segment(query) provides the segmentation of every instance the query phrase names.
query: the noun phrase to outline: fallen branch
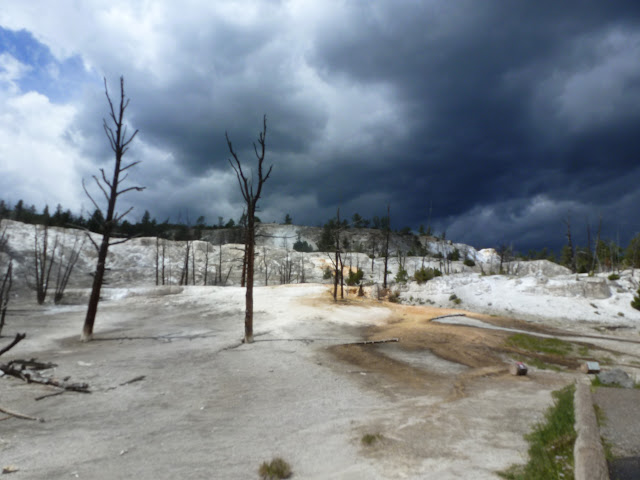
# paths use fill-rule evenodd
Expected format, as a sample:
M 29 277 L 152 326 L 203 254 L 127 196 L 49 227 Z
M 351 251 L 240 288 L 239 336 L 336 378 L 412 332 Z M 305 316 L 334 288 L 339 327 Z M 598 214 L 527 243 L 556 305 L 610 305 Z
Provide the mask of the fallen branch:
M 119 387 L 120 386 L 124 386 L 140 381 L 144 380 L 146 377 L 145 375 L 140 375 L 122 383 L 121 383 L 117 386 L 113 386 L 105 389 L 105 391 L 110 391 L 115 389 Z
M 123 386 L 134 383 L 140 381 L 144 380 L 147 377 L 144 375 L 140 375 L 142 376 L 139 376 L 127 381 L 120 384 L 119 385 L 119 386 Z
M 26 415 L 14 412 L 13 412 L 2 407 L 0 407 L 0 412 L 7 414 L 16 418 L 34 421 L 44 422 L 44 419 L 40 418 L 33 417 Z
M 62 390 L 52 393 L 43 395 L 35 398 L 35 401 L 38 401 L 46 398 L 55 396 L 60 395 L 66 392 L 68 390 Z
M 57 367 L 57 364 L 49 362 L 48 363 L 42 362 L 37 361 L 37 359 L 33 358 L 28 360 L 17 359 L 11 361 L 6 364 L 9 367 L 17 368 L 21 370 L 29 369 L 32 370 L 45 370 Z
M 0 350 L 0 355 L 4 354 L 12 348 L 18 343 L 26 337 L 26 334 L 22 334 L 18 333 L 10 344 L 4 348 Z
M 361 345 L 378 344 L 395 342 L 399 342 L 399 338 L 392 338 L 388 339 L 376 340 L 369 341 L 365 341 L 355 342 L 343 344 L 344 345 Z
M 19 378 L 29 383 L 34 383 L 52 386 L 68 391 L 73 391 L 81 393 L 91 393 L 89 389 L 89 385 L 85 383 L 67 383 L 66 379 L 61 381 L 51 378 L 46 378 L 33 371 L 25 369 L 18 369 L 9 364 L 0 364 L 0 368 L 5 374 Z

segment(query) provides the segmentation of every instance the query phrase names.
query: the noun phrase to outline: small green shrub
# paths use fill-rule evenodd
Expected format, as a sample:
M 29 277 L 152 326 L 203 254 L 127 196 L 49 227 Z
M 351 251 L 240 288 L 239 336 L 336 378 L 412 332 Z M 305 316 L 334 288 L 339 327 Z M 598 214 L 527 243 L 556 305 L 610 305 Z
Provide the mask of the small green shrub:
M 436 277 L 442 276 L 442 272 L 440 270 L 433 268 L 427 268 L 423 267 L 416 271 L 414 275 L 414 279 L 420 284 L 424 283 Z
M 333 276 L 333 271 L 331 268 L 327 267 L 323 269 L 323 279 L 331 279 Z
M 453 302 L 454 304 L 458 305 L 462 302 L 460 298 L 458 298 L 456 294 L 451 294 L 449 298 L 449 300 Z
M 452 261 L 458 261 L 460 258 L 460 253 L 458 249 L 456 248 L 455 247 L 454 251 L 447 254 L 447 260 Z
M 608 278 L 610 281 L 615 281 L 620 279 L 620 276 L 617 274 L 615 273 L 613 273 L 609 275 Z
M 313 247 L 306 241 L 297 240 L 293 245 L 293 249 L 298 252 L 311 252 L 313 251 Z
M 407 282 L 409 278 L 408 273 L 401 265 L 395 277 L 396 284 L 397 283 L 401 283 L 403 284 Z
M 468 258 L 464 260 L 463 264 L 469 267 L 474 267 L 476 265 L 474 261 L 472 259 L 468 259 Z
M 352 286 L 358 285 L 362 280 L 364 273 L 362 269 L 358 268 L 357 271 L 350 270 L 346 281 L 347 285 Z
M 365 434 L 361 439 L 361 443 L 366 446 L 370 446 L 374 444 L 382 438 L 382 435 L 378 433 L 374 434 Z
M 388 296 L 388 301 L 394 303 L 400 303 L 400 292 L 397 290 L 393 291 L 391 291 Z
M 291 467 L 286 461 L 279 457 L 273 459 L 270 463 L 264 462 L 261 465 L 258 472 L 262 480 L 269 480 L 286 479 L 291 477 L 292 475 Z
M 640 310 L 640 288 L 639 286 L 637 293 L 634 297 L 631 303 L 631 305 L 634 309 L 639 310 Z

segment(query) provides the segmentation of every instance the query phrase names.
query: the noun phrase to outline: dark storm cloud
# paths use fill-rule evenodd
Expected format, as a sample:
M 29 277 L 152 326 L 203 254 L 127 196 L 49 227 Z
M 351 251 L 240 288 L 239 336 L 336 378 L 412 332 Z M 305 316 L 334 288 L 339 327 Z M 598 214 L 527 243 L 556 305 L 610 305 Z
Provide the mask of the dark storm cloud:
M 618 232 L 623 243 L 640 228 L 633 220 L 640 181 L 640 62 L 640 4 L 636 2 L 569 1 L 507 2 L 494 0 L 422 1 L 410 2 L 357 0 L 350 2 L 300 2 L 194 3 L 190 10 L 162 1 L 145 11 L 122 4 L 93 18 L 95 33 L 71 35 L 78 26 L 36 38 L 61 38 L 51 51 L 71 51 L 109 80 L 110 92 L 117 94 L 117 76 L 123 74 L 130 103 L 127 119 L 141 133 L 128 154 L 131 161 L 144 160 L 131 174 L 131 181 L 149 187 L 135 199 L 138 218 L 146 208 L 159 219 L 206 215 L 208 223 L 242 214 L 242 201 L 229 166 L 225 130 L 245 164 L 254 165 L 253 145 L 267 113 L 267 162 L 275 167 L 263 194 L 260 216 L 266 221 L 281 220 L 289 212 L 298 223 L 322 224 L 341 207 L 342 217 L 383 215 L 390 204 L 393 227 L 426 225 L 429 220 L 436 229 L 480 247 L 512 242 L 519 249 L 560 245 L 564 240 L 562 219 L 570 214 L 583 223 L 602 214 L 606 224 Z M 93 163 L 108 162 L 110 155 L 100 120 L 108 114 L 101 85 L 90 84 L 82 92 L 76 125 L 84 140 L 78 148 Z M 109 43 L 76 40 L 109 37 Z M 90 7 L 81 15 L 94 15 Z
M 621 195 L 613 180 L 631 172 L 640 152 L 638 121 L 640 117 L 640 65 L 629 66 L 621 80 L 617 71 L 607 72 L 607 61 L 627 48 L 638 54 L 639 7 L 633 2 L 606 4 L 599 2 L 563 2 L 509 3 L 501 2 L 383 3 L 367 4 L 358 3 L 350 13 L 353 17 L 339 25 L 329 35 L 319 38 L 314 60 L 328 76 L 341 73 L 362 83 L 388 81 L 413 111 L 411 138 L 393 149 L 394 161 L 376 164 L 374 187 L 389 191 L 399 222 L 413 224 L 426 217 L 424 208 L 433 201 L 435 214 L 441 226 L 483 205 L 507 210 L 499 229 L 513 241 L 533 245 L 528 230 L 532 228 L 550 235 L 558 219 L 543 211 L 538 219 L 509 213 L 509 201 L 526 204 L 542 193 L 555 202 L 577 201 L 579 205 L 598 204 L 604 210 Z M 602 76 L 588 81 L 604 84 L 580 98 L 581 92 L 570 90 L 572 75 Z M 597 107 L 622 98 L 632 101 L 610 112 L 599 112 Z M 559 84 L 545 98 L 539 90 L 560 72 Z M 569 113 L 562 111 L 563 94 L 572 102 Z M 619 91 L 607 91 L 606 83 L 619 82 Z M 633 190 L 637 177 L 624 185 Z M 617 36 L 620 43 L 608 42 L 608 36 Z M 593 92 L 602 94 L 604 98 L 586 96 Z M 535 118 L 543 109 L 546 118 Z M 532 102 L 548 102 L 542 108 Z M 591 195 L 599 183 L 598 196 Z M 558 245 L 557 237 L 547 243 Z M 371 186 L 363 182 L 363 191 Z

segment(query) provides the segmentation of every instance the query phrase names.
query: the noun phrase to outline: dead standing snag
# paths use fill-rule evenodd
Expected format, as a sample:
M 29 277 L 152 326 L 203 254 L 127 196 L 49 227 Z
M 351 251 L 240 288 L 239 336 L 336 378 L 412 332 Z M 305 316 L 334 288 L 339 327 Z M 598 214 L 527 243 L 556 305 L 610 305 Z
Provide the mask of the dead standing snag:
M 266 114 L 263 118 L 263 130 L 259 133 L 258 146 L 254 143 L 254 149 L 258 162 L 258 183 L 257 188 L 254 192 L 253 177 L 247 178 L 227 133 L 225 132 L 226 139 L 233 161 L 229 159 L 230 164 L 236 174 L 241 192 L 247 206 L 246 215 L 245 251 L 246 255 L 246 297 L 245 320 L 245 334 L 244 339 L 245 343 L 253 343 L 253 291 L 255 236 L 255 214 L 257 203 L 262 192 L 263 185 L 269 177 L 273 166 L 269 167 L 265 175 L 262 168 L 265 155 Z
M 117 113 L 109 95 L 105 78 L 105 92 L 110 109 L 110 117 L 113 123 L 113 128 L 103 119 L 103 127 L 115 156 L 114 170 L 112 179 L 108 180 L 103 169 L 99 169 L 102 177 L 92 176 L 107 201 L 107 209 L 102 226 L 103 237 L 100 246 L 90 236 L 88 237 L 98 252 L 97 266 L 93 278 L 93 283 L 81 339 L 86 342 L 92 339 L 93 329 L 106 267 L 106 260 L 109 246 L 125 242 L 129 238 L 110 242 L 113 231 L 121 219 L 129 213 L 133 207 L 119 215 L 115 210 L 117 197 L 132 190 L 142 191 L 145 187 L 136 186 L 120 189 L 121 183 L 127 178 L 128 172 L 121 179 L 120 175 L 127 170 L 141 162 L 137 161 L 122 166 L 122 158 L 138 132 L 138 130 L 128 137 L 124 120 L 124 114 L 129 102 L 124 93 L 124 78 L 120 77 L 121 97 Z M 83 181 L 83 187 L 87 195 L 97 209 L 102 211 L 95 200 L 89 193 Z

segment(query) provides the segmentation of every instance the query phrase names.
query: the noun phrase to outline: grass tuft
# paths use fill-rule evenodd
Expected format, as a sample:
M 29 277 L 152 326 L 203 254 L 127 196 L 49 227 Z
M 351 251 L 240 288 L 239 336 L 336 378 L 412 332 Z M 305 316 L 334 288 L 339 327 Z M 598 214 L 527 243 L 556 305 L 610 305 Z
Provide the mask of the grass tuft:
M 572 384 L 560 390 L 552 393 L 555 404 L 546 411 L 544 422 L 537 425 L 531 433 L 524 436 L 529 444 L 529 462 L 525 465 L 514 465 L 503 471 L 497 472 L 500 477 L 510 480 L 545 480 L 558 478 L 571 479 L 574 475 L 573 447 L 577 436 L 574 427 L 575 418 L 573 401 L 575 388 Z
M 572 352 L 573 348 L 571 343 L 555 338 L 543 338 L 525 334 L 518 333 L 507 338 L 506 343 L 508 345 L 526 351 L 546 353 L 563 357 Z
M 261 465 L 258 472 L 262 480 L 269 480 L 286 479 L 291 477 L 292 473 L 290 465 L 280 457 L 275 457 L 270 463 L 264 462 Z
M 361 439 L 361 443 L 366 446 L 371 446 L 377 442 L 382 439 L 382 435 L 378 433 L 374 434 L 365 434 Z

